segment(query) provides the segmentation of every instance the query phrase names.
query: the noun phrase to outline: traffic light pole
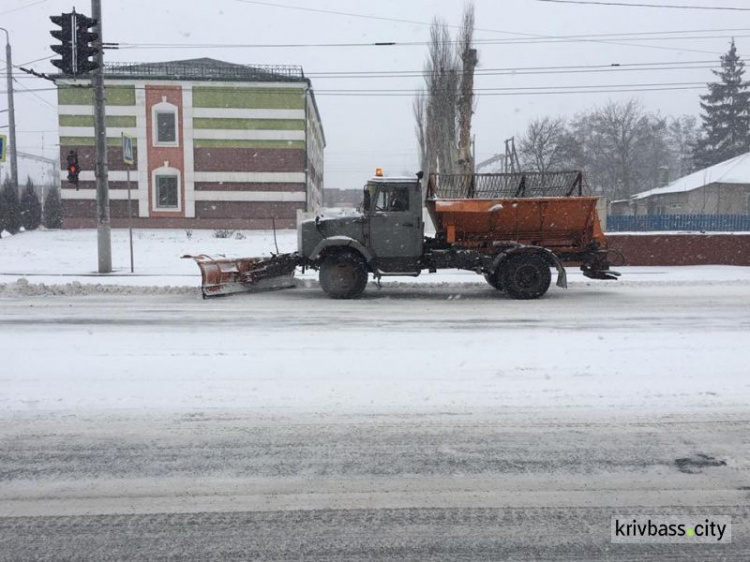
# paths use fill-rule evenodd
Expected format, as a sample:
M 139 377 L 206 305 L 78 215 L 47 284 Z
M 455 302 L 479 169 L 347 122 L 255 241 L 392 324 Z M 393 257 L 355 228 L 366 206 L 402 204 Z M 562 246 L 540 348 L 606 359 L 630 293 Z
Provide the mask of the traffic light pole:
M 18 178 L 15 116 L 14 103 L 14 96 L 12 72 L 12 54 L 8 31 L 4 28 L 0 28 L 6 35 L 6 60 L 8 105 L 9 121 L 9 140 L 11 180 L 16 189 L 19 189 Z
M 105 114 L 104 80 L 103 76 L 104 68 L 102 41 L 103 43 L 101 0 L 92 0 L 92 17 L 96 22 L 95 32 L 99 34 L 95 42 L 97 49 L 94 60 L 99 66 L 92 72 L 92 83 L 94 92 L 94 120 L 96 157 L 95 173 L 96 177 L 98 257 L 99 273 L 112 273 L 109 195 L 107 161 L 107 144 Z

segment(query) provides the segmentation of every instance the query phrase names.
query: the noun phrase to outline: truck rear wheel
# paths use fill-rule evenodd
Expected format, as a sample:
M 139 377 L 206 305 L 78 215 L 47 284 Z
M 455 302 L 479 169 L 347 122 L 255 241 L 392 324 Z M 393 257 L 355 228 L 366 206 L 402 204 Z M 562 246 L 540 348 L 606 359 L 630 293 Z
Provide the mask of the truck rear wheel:
M 540 255 L 526 254 L 511 257 L 501 265 L 501 272 L 502 286 L 511 298 L 515 299 L 528 300 L 539 298 L 545 294 L 549 288 L 551 281 L 550 265 Z
M 366 286 L 368 278 L 367 266 L 363 258 L 350 252 L 342 252 L 329 255 L 324 258 L 320 268 L 319 281 L 322 288 L 332 299 L 352 299 L 360 297 Z

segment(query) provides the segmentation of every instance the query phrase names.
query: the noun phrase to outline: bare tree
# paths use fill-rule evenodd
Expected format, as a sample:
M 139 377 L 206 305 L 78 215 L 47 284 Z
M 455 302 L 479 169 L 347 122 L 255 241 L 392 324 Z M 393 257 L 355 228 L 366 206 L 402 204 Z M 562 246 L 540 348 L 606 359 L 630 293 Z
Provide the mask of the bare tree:
M 637 100 L 632 99 L 624 102 L 611 102 L 587 113 L 576 116 L 571 125 L 572 134 L 582 143 L 580 163 L 585 170 L 590 184 L 595 190 L 613 200 L 625 199 L 636 193 L 658 187 L 663 167 L 671 167 L 676 158 L 668 140 L 668 120 L 656 114 L 646 112 Z
M 667 142 L 669 143 L 673 157 L 673 164 L 670 169 L 674 177 L 681 177 L 695 171 L 694 150 L 699 138 L 699 127 L 697 117 L 685 115 L 675 118 L 671 118 L 668 123 L 667 130 Z
M 436 156 L 436 171 L 443 173 L 453 173 L 456 160 L 456 118 L 459 76 L 458 63 L 454 45 L 446 24 L 435 18 L 430 30 L 430 41 L 426 80 L 429 99 L 428 126 L 431 130 Z
M 519 141 L 519 153 L 523 169 L 530 169 L 541 172 L 545 172 L 555 169 L 560 169 L 567 158 L 565 140 L 566 142 L 566 125 L 564 120 L 560 118 L 543 117 L 532 121 L 528 126 L 526 131 Z
M 529 124 L 519 143 L 523 168 L 544 171 L 555 169 L 580 169 L 585 171 L 588 183 L 594 192 L 613 200 L 626 198 L 636 193 L 660 186 L 671 174 L 675 179 L 693 171 L 692 150 L 698 135 L 697 119 L 689 116 L 673 118 L 645 111 L 635 98 L 624 102 L 610 102 L 605 105 L 577 115 L 567 123 L 561 119 L 552 117 L 538 119 Z
M 415 98 L 413 102 L 412 108 L 415 121 L 415 129 L 418 144 L 420 163 L 420 170 L 427 171 L 428 167 L 427 140 L 428 130 L 427 132 L 426 111 L 427 98 L 424 91 L 420 90 Z
M 445 23 L 435 17 L 431 26 L 428 56 L 424 71 L 425 91 L 418 94 L 413 106 L 422 167 L 426 174 L 436 172 L 449 174 L 474 169 L 471 154 L 471 117 L 473 110 L 473 75 L 477 60 L 476 50 L 472 49 L 474 21 L 474 9 L 472 4 L 467 4 L 460 40 L 460 53 Z M 466 72 L 465 64 L 470 66 L 472 72 Z
M 463 21 L 460 37 L 460 44 L 462 68 L 460 85 L 459 114 L 459 126 L 458 161 L 463 173 L 474 173 L 474 164 L 471 149 L 471 123 L 474 107 L 474 72 L 478 62 L 477 50 L 473 46 L 473 39 L 475 19 L 475 9 L 473 3 L 467 3 L 464 10 Z
M 611 102 L 588 113 L 577 116 L 573 123 L 573 131 L 583 144 L 583 158 L 590 184 L 598 191 L 615 200 L 626 198 L 635 193 L 653 187 L 658 181 L 658 168 L 654 171 L 654 163 L 663 156 L 664 148 L 663 137 L 658 134 L 658 130 L 661 126 L 654 117 L 646 113 L 637 100 L 632 99 L 624 102 Z

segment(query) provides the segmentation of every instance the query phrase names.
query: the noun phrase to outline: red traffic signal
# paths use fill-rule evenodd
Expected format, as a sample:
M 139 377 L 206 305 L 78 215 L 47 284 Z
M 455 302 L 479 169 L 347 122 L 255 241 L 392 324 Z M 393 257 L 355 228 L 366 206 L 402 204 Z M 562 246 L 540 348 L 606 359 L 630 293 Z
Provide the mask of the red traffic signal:
M 68 181 L 78 187 L 78 185 L 80 170 L 77 153 L 75 150 L 71 150 L 67 157 Z

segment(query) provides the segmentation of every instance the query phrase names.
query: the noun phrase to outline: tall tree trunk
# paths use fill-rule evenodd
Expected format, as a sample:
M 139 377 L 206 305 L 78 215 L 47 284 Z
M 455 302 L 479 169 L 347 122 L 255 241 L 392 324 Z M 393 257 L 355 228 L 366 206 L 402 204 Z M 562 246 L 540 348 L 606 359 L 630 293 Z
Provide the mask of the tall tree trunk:
M 461 34 L 461 49 L 462 71 L 460 85 L 461 94 L 459 102 L 459 129 L 458 152 L 458 163 L 462 173 L 469 174 L 474 173 L 474 165 L 471 148 L 471 124 L 474 101 L 474 72 L 478 62 L 477 50 L 472 47 L 474 26 L 474 4 L 466 4 Z

